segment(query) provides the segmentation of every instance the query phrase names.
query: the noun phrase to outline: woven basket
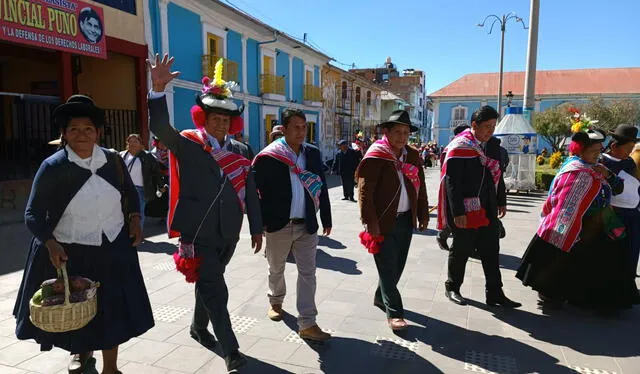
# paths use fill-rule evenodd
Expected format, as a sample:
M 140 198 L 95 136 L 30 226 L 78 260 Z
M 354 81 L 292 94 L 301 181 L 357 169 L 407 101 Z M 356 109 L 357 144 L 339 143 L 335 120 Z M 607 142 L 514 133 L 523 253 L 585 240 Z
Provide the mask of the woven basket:
M 40 329 L 48 332 L 57 333 L 71 331 L 79 329 L 87 325 L 95 316 L 97 312 L 97 295 L 90 297 L 85 301 L 74 303 L 70 303 L 69 298 L 70 294 L 68 277 L 65 262 L 57 272 L 62 275 L 64 281 L 65 295 L 64 303 L 59 305 L 47 306 L 38 305 L 30 301 L 30 319 L 33 324 Z M 95 288 L 99 287 L 99 282 L 94 282 L 91 287 L 87 292 L 95 291 Z

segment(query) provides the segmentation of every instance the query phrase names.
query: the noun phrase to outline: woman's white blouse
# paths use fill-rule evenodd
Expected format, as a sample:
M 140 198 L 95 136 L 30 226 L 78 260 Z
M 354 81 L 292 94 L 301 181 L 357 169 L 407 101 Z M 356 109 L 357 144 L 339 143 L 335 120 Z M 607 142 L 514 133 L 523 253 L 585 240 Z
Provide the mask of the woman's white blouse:
M 68 160 L 83 168 L 91 171 L 92 175 L 75 195 L 64 211 L 53 233 L 58 242 L 97 246 L 102 245 L 102 234 L 104 233 L 110 242 L 114 241 L 122 229 L 124 222 L 120 199 L 120 192 L 104 179 L 96 174 L 96 171 L 107 163 L 107 159 L 103 151 L 95 144 L 92 156 L 87 159 L 82 159 L 67 145 Z

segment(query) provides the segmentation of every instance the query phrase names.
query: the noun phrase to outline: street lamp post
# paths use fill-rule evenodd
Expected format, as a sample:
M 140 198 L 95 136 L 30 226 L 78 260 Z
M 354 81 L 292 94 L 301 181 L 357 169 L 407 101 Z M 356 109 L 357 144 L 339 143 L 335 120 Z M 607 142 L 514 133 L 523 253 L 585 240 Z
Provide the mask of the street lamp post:
M 523 28 L 527 30 L 527 26 L 524 23 L 523 19 L 517 16 L 515 12 L 511 12 L 500 17 L 493 14 L 486 16 L 482 23 L 477 24 L 478 27 L 484 27 L 487 20 L 492 18 L 494 19 L 490 27 L 489 34 L 491 34 L 494 26 L 496 22 L 500 22 L 501 34 L 501 40 L 499 72 L 498 104 L 497 112 L 501 113 L 502 95 L 503 69 L 504 45 L 504 39 L 506 27 L 507 22 L 511 19 L 513 19 L 517 22 L 522 23 Z

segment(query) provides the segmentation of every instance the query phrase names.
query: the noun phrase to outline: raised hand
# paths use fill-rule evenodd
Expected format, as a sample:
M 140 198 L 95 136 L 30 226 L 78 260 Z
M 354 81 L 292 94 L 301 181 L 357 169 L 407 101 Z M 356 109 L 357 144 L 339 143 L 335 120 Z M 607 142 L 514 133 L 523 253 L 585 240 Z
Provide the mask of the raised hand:
M 147 58 L 146 62 L 147 68 L 151 75 L 152 89 L 155 92 L 163 92 L 169 82 L 179 76 L 180 72 L 176 71 L 172 72 L 171 68 L 174 62 L 174 57 L 169 58 L 169 57 L 166 53 L 161 61 L 159 54 L 155 54 L 155 64 Z

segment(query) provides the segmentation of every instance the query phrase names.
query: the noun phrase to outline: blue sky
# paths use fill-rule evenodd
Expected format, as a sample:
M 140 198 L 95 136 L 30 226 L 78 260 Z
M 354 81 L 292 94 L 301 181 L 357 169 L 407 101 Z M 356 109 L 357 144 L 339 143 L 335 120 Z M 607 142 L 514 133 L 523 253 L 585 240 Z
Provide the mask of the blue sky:
M 400 69 L 410 68 L 421 69 L 427 73 L 427 92 L 431 93 L 468 73 L 499 71 L 500 31 L 496 26 L 490 36 L 487 30 L 475 26 L 490 14 L 500 15 L 514 11 L 529 24 L 529 0 L 318 0 L 227 0 L 233 4 L 274 27 L 300 38 L 307 32 L 309 40 L 330 56 L 343 63 L 361 68 L 381 66 L 389 55 Z M 640 67 L 640 0 L 541 0 L 538 57 L 538 70 L 610 67 Z M 516 71 L 525 69 L 528 32 L 512 20 L 507 25 L 505 40 L 505 71 Z M 346 70 L 350 67 L 336 64 Z

